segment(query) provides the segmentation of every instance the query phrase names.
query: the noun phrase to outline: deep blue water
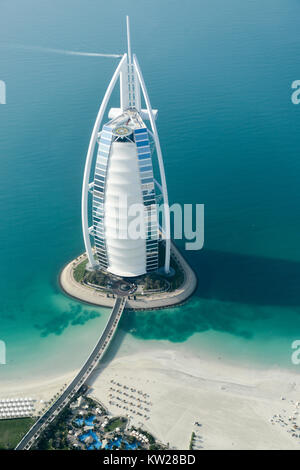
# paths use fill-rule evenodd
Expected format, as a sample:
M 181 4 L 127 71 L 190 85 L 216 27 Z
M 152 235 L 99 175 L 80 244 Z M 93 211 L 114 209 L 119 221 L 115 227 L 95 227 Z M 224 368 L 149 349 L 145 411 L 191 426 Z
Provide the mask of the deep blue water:
M 80 217 L 81 184 L 86 151 L 96 112 L 118 60 L 57 55 L 37 50 L 30 50 L 30 46 L 121 54 L 126 48 L 125 15 L 130 14 L 133 48 L 138 56 L 154 108 L 159 107 L 158 126 L 163 150 L 170 198 L 170 202 L 205 203 L 205 248 L 199 252 L 188 252 L 187 257 L 199 276 L 199 287 L 193 300 L 185 306 L 167 311 L 138 314 L 123 324 L 125 328 L 135 328 L 135 334 L 142 338 L 184 341 L 192 337 L 195 347 L 206 347 L 218 353 L 290 366 L 290 342 L 300 337 L 300 256 L 299 135 L 300 107 L 291 104 L 291 82 L 300 78 L 299 20 L 300 4 L 295 0 L 226 0 L 150 1 L 107 2 L 76 0 L 11 0 L 0 2 L 0 78 L 7 84 L 7 105 L 0 105 L 0 215 L 1 278 L 0 339 L 7 341 L 9 365 L 1 368 L 1 375 L 20 366 L 28 373 L 32 373 L 32 361 L 40 357 L 41 368 L 65 346 L 85 338 L 84 347 L 95 339 L 106 317 L 106 311 L 84 306 L 63 296 L 57 287 L 57 276 L 61 266 L 83 250 Z M 81 352 L 79 347 L 74 356 L 79 361 Z M 111 104 L 117 105 L 117 95 Z

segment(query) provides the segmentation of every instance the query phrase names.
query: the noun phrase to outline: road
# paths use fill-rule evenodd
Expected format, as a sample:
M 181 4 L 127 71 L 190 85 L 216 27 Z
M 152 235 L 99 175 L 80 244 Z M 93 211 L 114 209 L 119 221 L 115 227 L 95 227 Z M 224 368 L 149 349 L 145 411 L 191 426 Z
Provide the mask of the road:
M 16 447 L 15 450 L 29 450 L 34 443 L 39 437 L 41 433 L 57 416 L 70 401 L 83 384 L 85 383 L 93 371 L 104 354 L 116 330 L 127 300 L 123 297 L 117 297 L 116 299 L 106 326 L 99 339 L 95 347 L 79 372 L 70 384 L 62 394 L 42 416 L 37 421 L 22 439 Z

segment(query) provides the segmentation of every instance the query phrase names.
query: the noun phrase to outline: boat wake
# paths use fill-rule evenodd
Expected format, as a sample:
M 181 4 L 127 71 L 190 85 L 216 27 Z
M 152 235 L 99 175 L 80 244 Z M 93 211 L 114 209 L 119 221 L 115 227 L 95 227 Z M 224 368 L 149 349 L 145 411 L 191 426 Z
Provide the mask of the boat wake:
M 52 53 L 66 55 L 76 56 L 95 57 L 118 58 L 122 57 L 122 54 L 110 54 L 94 52 L 86 52 L 67 50 L 63 49 L 47 48 L 38 46 L 22 45 L 13 44 L 11 45 L 1 45 L 4 47 L 8 47 L 16 49 L 20 49 L 36 51 L 41 52 Z

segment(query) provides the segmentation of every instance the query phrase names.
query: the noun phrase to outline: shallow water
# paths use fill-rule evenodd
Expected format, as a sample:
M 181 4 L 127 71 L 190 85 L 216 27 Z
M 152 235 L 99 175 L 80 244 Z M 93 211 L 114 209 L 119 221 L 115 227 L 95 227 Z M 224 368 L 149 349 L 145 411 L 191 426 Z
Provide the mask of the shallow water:
M 188 1 L 185 9 L 181 3 L 152 1 L 145 10 L 137 0 L 103 5 L 96 1 L 70 0 L 47 2 L 12 0 L 2 3 L 0 19 L 0 78 L 7 84 L 7 105 L 0 105 L 0 215 L 1 276 L 0 339 L 6 340 L 8 365 L 0 369 L 1 378 L 35 376 L 50 370 L 78 367 L 106 321 L 107 311 L 80 304 L 64 296 L 58 288 L 57 279 L 61 267 L 83 250 L 80 222 L 80 195 L 85 155 L 96 112 L 117 61 L 113 59 L 58 55 L 25 47 L 33 46 L 121 54 L 125 49 L 125 14 L 130 14 L 133 48 L 138 56 L 154 107 L 160 108 L 158 122 L 171 202 L 205 203 L 205 246 L 202 251 L 185 253 L 199 277 L 198 289 L 192 301 L 184 306 L 166 311 L 139 313 L 123 319 L 123 327 L 140 338 L 181 342 L 191 339 L 194 348 L 206 348 L 231 358 L 290 366 L 290 343 L 300 337 L 300 252 L 299 243 L 300 215 L 298 139 L 300 108 L 291 104 L 291 82 L 299 78 L 299 3 L 288 0 L 255 0 L 247 3 L 236 0 Z

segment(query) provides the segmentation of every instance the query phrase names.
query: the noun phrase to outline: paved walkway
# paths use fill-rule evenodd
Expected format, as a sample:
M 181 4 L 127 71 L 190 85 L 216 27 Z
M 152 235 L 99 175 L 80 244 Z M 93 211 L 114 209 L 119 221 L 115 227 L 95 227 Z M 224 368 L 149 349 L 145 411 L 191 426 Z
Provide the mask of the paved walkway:
M 95 347 L 79 372 L 70 384 L 62 394 L 48 410 L 37 421 L 22 439 L 15 449 L 16 450 L 29 450 L 30 448 L 39 437 L 41 433 L 57 416 L 70 401 L 81 387 L 88 379 L 107 349 L 113 337 L 118 325 L 126 303 L 125 298 L 118 298 L 114 300 L 114 305 L 112 311 L 105 328 L 100 337 Z
M 171 255 L 183 269 L 184 273 L 184 281 L 181 287 L 174 291 L 155 294 L 143 297 L 139 297 L 135 300 L 131 299 L 126 301 L 126 308 L 139 310 L 146 309 L 170 307 L 183 302 L 191 296 L 195 290 L 197 285 L 197 279 L 194 272 L 176 247 L 173 242 L 171 245 Z M 106 294 L 93 288 L 81 284 L 76 281 L 73 276 L 73 269 L 87 257 L 84 253 L 76 259 L 70 262 L 62 271 L 60 277 L 60 283 L 62 288 L 68 295 L 85 302 L 95 305 L 107 307 L 112 307 L 114 303 L 115 299 L 106 297 Z

